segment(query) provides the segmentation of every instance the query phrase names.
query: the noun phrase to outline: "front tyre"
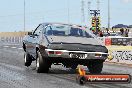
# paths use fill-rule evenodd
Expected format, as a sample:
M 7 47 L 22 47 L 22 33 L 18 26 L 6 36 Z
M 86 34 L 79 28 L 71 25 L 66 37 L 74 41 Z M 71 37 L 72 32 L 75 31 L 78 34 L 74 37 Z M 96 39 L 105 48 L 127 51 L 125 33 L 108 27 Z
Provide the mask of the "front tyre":
M 24 54 L 24 65 L 28 67 L 29 66 L 30 66 L 32 62 L 32 57 L 31 59 L 30 53 L 29 55 L 26 51 Z
M 50 65 L 50 64 L 47 58 L 43 57 L 40 53 L 41 52 L 37 51 L 37 56 L 38 54 L 36 61 L 36 69 L 37 73 L 48 73 Z

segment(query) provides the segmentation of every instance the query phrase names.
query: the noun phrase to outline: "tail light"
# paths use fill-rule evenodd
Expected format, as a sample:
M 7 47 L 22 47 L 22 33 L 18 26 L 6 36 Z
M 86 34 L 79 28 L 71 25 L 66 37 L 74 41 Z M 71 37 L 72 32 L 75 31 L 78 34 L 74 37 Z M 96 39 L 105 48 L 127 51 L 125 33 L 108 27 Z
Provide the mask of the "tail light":
M 48 54 L 60 55 L 63 53 L 60 51 L 48 51 Z
M 49 51 L 48 54 L 54 54 L 54 51 Z
M 55 51 L 56 56 L 57 55 L 61 55 L 63 53 L 60 51 Z

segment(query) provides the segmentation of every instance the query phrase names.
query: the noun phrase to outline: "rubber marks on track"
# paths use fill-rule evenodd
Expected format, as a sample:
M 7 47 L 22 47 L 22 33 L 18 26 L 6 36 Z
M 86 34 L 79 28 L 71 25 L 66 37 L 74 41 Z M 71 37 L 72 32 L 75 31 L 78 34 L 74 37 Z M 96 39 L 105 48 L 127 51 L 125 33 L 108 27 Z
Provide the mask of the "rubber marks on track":
M 8 46 L 2 46 L 6 48 L 6 47 L 10 47 Z

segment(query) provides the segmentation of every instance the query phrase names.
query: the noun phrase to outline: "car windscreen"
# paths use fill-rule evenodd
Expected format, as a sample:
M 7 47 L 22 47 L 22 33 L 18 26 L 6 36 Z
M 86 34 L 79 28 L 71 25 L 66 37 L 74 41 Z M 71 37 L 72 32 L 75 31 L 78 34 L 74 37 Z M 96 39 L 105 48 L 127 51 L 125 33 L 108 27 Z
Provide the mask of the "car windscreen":
M 74 25 L 75 26 L 71 25 L 67 25 L 57 24 L 53 24 L 49 26 L 46 28 L 46 34 L 48 35 L 61 36 L 70 36 L 83 37 L 92 38 L 93 36 L 89 34 L 86 30 L 89 30 L 83 27 L 76 26 Z

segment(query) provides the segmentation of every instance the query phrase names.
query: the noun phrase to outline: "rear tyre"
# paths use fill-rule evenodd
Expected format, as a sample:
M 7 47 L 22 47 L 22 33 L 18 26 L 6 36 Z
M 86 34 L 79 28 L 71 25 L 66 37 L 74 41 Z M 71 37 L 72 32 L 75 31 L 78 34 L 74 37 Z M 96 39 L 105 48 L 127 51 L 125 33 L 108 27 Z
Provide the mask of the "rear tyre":
M 31 65 L 32 61 L 32 59 L 30 55 L 26 52 L 24 54 L 24 65 L 28 67 L 29 66 Z
M 78 64 L 73 64 L 71 67 L 71 69 L 75 70 L 77 68 Z
M 88 67 L 90 73 L 95 74 L 100 74 L 102 70 L 103 66 L 103 61 L 92 61 L 88 64 L 87 68 Z
M 37 52 L 37 56 L 38 54 L 36 61 L 36 69 L 37 73 L 48 73 L 50 65 L 51 65 L 48 60 L 48 59 L 42 56 L 38 50 Z

